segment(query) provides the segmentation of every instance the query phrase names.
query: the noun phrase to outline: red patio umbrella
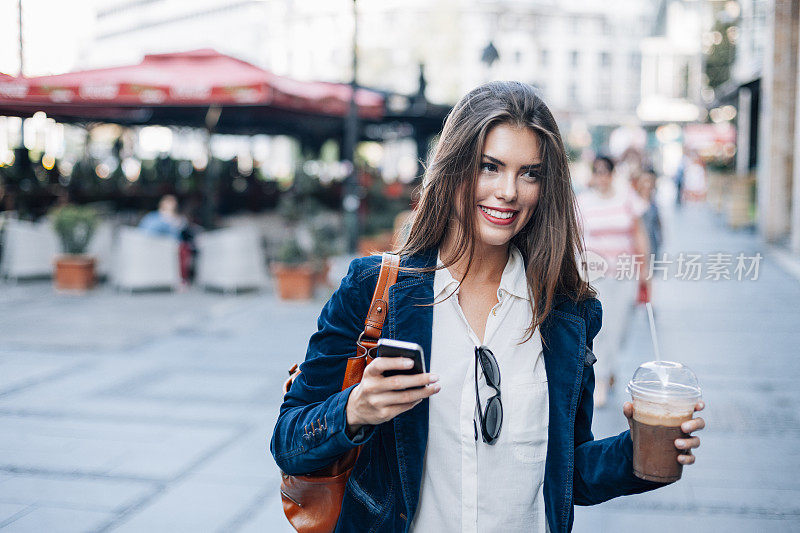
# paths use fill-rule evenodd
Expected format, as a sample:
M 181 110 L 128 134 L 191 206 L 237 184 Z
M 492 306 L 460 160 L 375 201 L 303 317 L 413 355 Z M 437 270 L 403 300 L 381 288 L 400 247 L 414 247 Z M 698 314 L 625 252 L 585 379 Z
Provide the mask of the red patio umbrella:
M 347 115 L 352 91 L 349 85 L 320 82 L 305 82 L 279 76 L 248 63 L 209 49 L 185 52 L 147 55 L 139 64 L 20 79 L 8 77 L 0 80 L 0 113 L 23 114 L 40 110 L 50 114 L 99 119 L 106 115 L 110 118 L 144 116 L 143 111 L 173 107 L 185 108 L 218 106 L 225 107 L 267 107 L 285 111 L 340 117 Z M 384 98 L 380 93 L 360 88 L 355 94 L 360 117 L 376 120 L 384 115 Z

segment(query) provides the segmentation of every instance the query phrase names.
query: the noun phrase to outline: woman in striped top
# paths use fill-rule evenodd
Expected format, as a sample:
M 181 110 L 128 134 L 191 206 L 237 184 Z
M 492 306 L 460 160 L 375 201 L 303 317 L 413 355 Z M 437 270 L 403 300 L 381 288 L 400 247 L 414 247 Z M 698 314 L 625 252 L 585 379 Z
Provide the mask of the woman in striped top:
M 590 188 L 577 196 L 587 253 L 598 254 L 605 262 L 607 269 L 593 284 L 603 304 L 604 316 L 604 326 L 595 340 L 595 352 L 599 359 L 595 366 L 596 384 L 594 395 L 596 407 L 601 407 L 606 404 L 608 392 L 613 383 L 616 356 L 621 348 L 637 288 L 637 279 L 643 284 L 647 273 L 647 262 L 649 251 L 648 239 L 641 219 L 642 207 L 634 201 L 626 183 L 615 187 L 614 178 L 614 163 L 609 157 L 601 156 L 593 161 Z

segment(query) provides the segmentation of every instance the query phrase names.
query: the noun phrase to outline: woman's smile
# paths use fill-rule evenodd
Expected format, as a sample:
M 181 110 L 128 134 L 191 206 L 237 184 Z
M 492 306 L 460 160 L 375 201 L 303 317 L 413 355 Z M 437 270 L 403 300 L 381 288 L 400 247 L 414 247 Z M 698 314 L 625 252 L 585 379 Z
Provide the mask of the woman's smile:
M 519 211 L 506 208 L 492 208 L 487 206 L 479 205 L 479 210 L 488 221 L 494 224 L 502 226 L 509 225 L 517 218 Z

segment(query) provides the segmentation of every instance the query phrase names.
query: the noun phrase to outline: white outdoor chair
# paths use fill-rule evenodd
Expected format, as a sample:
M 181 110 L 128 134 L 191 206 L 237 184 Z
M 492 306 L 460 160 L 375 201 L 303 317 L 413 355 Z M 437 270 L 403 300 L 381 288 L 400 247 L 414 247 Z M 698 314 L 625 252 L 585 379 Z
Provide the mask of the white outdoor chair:
M 3 235 L 3 252 L 0 264 L 0 274 L 7 278 L 16 280 L 21 278 L 44 277 L 52 276 L 55 256 L 60 252 L 58 238 L 48 221 L 32 222 L 13 219 L 5 220 Z
M 128 290 L 141 289 L 178 288 L 181 282 L 179 259 L 179 244 L 174 238 L 148 235 L 140 229 L 131 227 L 121 227 L 118 232 L 116 246 L 114 250 L 110 278 L 113 285 L 118 288 Z
M 96 261 L 95 272 L 98 277 L 105 277 L 110 276 L 113 250 L 114 234 L 114 226 L 112 222 L 108 221 L 102 221 L 97 225 L 87 250 L 88 255 L 95 257 Z
M 197 237 L 198 257 L 197 255 L 196 284 L 206 288 L 214 288 L 229 292 L 241 289 L 263 288 L 267 282 L 267 273 L 259 233 L 256 228 L 245 226 L 217 230 L 201 234 Z

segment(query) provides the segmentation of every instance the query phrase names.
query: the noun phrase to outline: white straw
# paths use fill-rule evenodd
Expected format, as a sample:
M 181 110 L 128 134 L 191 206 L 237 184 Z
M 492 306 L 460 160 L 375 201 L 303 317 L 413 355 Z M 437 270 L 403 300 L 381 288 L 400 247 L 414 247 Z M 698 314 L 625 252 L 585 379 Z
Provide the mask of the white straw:
M 648 314 L 650 328 L 653 345 L 656 358 L 657 361 L 661 361 L 656 331 L 655 326 L 653 313 L 652 306 L 650 302 L 646 302 L 646 306 Z

